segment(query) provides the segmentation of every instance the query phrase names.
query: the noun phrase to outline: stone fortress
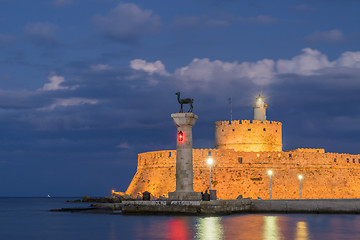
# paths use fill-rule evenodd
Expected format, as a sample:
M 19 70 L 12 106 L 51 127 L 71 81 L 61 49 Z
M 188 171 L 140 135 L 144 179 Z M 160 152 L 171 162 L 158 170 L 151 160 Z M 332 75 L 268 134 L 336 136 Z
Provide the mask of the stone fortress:
M 298 199 L 300 195 L 300 182 L 298 176 L 302 174 L 301 187 L 301 194 L 303 199 L 329 199 L 360 198 L 360 155 L 354 155 L 343 153 L 328 153 L 323 149 L 303 148 L 287 151 L 282 151 L 282 123 L 280 122 L 266 120 L 266 104 L 263 97 L 259 94 L 254 105 L 254 120 L 215 121 L 215 149 L 192 149 L 193 163 L 193 186 L 195 192 L 203 192 L 209 189 L 209 167 L 206 161 L 210 156 L 215 161 L 211 168 L 211 189 L 217 190 L 217 198 L 222 199 L 236 199 L 240 194 L 244 197 L 270 199 L 270 179 L 271 181 L 271 199 Z M 174 191 L 176 187 L 176 150 L 164 150 L 138 154 L 138 162 L 137 171 L 125 194 L 135 197 L 147 191 L 156 197 L 168 197 L 168 193 Z M 267 174 L 270 169 L 273 173 L 271 177 Z

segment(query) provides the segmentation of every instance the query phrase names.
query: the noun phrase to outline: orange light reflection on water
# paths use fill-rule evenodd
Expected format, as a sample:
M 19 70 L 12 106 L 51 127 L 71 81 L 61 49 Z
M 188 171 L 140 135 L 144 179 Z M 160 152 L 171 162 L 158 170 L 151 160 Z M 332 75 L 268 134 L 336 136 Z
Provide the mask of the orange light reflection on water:
M 197 223 L 196 226 L 196 237 L 194 238 L 201 240 L 210 240 L 214 239 L 215 240 L 219 239 L 223 239 L 223 228 L 221 222 L 221 217 L 205 217 L 203 218 L 199 218 Z
M 194 239 L 201 240 L 207 240 L 228 239 L 235 240 L 239 239 L 254 240 L 280 240 L 284 239 L 307 240 L 311 239 L 310 232 L 308 228 L 308 222 L 302 217 L 298 217 L 283 215 L 273 215 L 251 214 L 247 215 L 219 217 L 175 217 L 165 220 L 146 221 L 140 220 L 137 225 L 134 239 L 157 239 L 180 240 Z M 115 233 L 111 231 L 110 240 L 117 237 Z
M 263 239 L 266 240 L 278 240 L 280 239 L 278 221 L 278 216 L 264 216 L 263 219 Z
M 296 234 L 295 239 L 298 240 L 307 240 L 308 238 L 308 234 L 309 236 L 308 230 L 307 223 L 303 221 L 299 221 L 298 223 L 297 221 L 296 230 Z

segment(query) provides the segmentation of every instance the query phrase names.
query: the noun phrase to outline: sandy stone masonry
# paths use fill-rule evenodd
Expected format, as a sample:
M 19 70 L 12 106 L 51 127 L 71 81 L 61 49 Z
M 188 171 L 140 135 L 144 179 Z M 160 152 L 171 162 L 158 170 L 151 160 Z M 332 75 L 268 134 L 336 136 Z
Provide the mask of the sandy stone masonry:
M 273 121 L 246 120 L 238 121 L 240 120 L 230 121 L 221 121 L 215 122 L 215 148 L 222 149 L 233 149 L 237 151 L 255 152 L 270 151 L 282 151 L 282 123 Z
M 304 177 L 302 183 L 302 197 L 308 199 L 355 198 L 360 198 L 360 155 L 329 153 L 324 153 L 319 149 L 300 149 L 284 152 L 238 152 L 231 149 L 193 149 L 194 175 L 194 191 L 199 192 L 208 189 L 209 168 L 205 161 L 210 154 L 214 159 L 215 163 L 212 167 L 212 187 L 217 190 L 217 194 L 220 199 L 236 199 L 240 194 L 245 197 L 269 199 L 269 178 L 266 173 L 270 168 L 273 172 L 272 183 L 272 199 L 299 199 L 299 181 L 297 176 L 301 173 Z M 126 193 L 135 196 L 145 191 L 149 191 L 155 196 L 167 196 L 167 193 L 175 190 L 175 175 L 176 151 L 162 151 L 143 153 L 138 155 L 138 169 Z M 241 158 L 242 164 L 238 159 Z
M 212 188 L 217 190 L 217 196 L 221 199 L 235 199 L 241 194 L 245 197 L 269 199 L 269 177 L 266 172 L 271 169 L 273 173 L 271 179 L 272 199 L 297 199 L 300 195 L 298 174 L 302 174 L 303 178 L 301 182 L 302 198 L 307 199 L 335 199 L 360 198 L 360 155 L 341 153 L 327 153 L 324 149 L 300 148 L 289 151 L 282 151 L 282 122 L 266 121 L 266 105 L 263 101 L 263 96 L 256 97 L 256 105 L 253 109 L 258 111 L 255 117 L 264 120 L 220 121 L 215 123 L 215 149 L 186 149 L 192 152 L 193 178 L 193 190 L 198 193 L 209 189 L 209 167 L 206 163 L 206 159 L 210 156 L 215 160 L 212 166 L 211 180 Z M 125 194 L 136 196 L 148 190 L 154 196 L 163 196 L 167 197 L 169 192 L 174 192 L 176 188 L 176 163 L 177 155 L 175 150 L 159 151 L 138 154 L 138 162 L 137 171 Z M 185 180 L 190 183 L 185 186 L 190 186 L 191 181 Z
M 179 138 L 177 139 L 176 162 L 176 190 L 168 193 L 169 199 L 176 200 L 201 200 L 201 196 L 200 192 L 194 192 L 193 187 L 193 176 L 192 135 L 192 128 L 198 118 L 198 116 L 192 113 L 175 113 L 171 115 L 177 128 L 177 135 L 181 134 L 181 141 Z

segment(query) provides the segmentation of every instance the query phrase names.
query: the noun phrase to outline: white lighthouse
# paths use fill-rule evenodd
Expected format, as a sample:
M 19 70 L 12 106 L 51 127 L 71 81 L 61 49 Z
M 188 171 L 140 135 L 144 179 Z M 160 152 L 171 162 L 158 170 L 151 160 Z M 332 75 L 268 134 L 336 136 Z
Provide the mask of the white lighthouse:
M 266 113 L 267 105 L 264 101 L 264 98 L 263 98 L 260 93 L 259 95 L 256 99 L 256 101 L 254 105 L 253 103 L 254 115 L 254 120 L 266 121 Z

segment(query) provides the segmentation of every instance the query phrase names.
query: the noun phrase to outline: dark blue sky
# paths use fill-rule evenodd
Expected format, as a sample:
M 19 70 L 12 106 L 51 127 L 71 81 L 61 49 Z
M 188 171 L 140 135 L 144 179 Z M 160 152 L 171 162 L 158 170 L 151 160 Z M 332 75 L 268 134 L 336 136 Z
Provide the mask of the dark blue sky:
M 283 137 L 284 151 L 300 147 L 321 147 L 330 152 L 360 153 L 360 28 L 360 2 L 355 0 L 251 1 L 218 0 L 146 1 L 87 0 L 0 0 L 0 196 L 57 196 L 108 195 L 112 189 L 125 191 L 136 170 L 137 154 L 141 152 L 174 149 L 176 129 L 169 114 L 179 111 L 175 93 L 180 90 L 184 97 L 195 98 L 194 112 L 200 117 L 194 128 L 194 148 L 212 148 L 214 144 L 214 121 L 230 119 L 228 97 L 233 96 L 233 119 L 251 119 L 253 115 L 251 106 L 257 94 L 262 91 L 268 104 L 268 119 L 283 122 Z

